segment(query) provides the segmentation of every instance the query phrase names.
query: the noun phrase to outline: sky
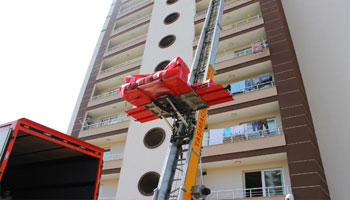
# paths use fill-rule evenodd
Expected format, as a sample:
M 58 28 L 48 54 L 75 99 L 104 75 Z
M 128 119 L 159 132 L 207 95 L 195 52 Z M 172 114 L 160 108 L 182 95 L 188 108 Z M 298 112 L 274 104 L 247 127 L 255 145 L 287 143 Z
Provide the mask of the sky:
M 113 0 L 0 0 L 0 114 L 0 124 L 15 120 L 24 117 L 32 120 L 59 131 L 66 133 L 87 69 L 101 30 L 111 4 Z

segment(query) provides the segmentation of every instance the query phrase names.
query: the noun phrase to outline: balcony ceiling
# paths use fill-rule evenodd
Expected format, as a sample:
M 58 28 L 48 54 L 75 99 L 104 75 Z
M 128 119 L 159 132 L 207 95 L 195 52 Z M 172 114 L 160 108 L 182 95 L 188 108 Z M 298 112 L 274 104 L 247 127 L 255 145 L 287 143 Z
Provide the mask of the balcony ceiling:
M 115 77 L 99 83 L 97 84 L 95 89 L 97 93 L 98 92 L 101 91 L 105 91 L 111 89 L 119 88 L 125 81 L 124 82 L 124 77 L 130 75 L 134 74 L 136 72 L 128 72 L 130 73 L 126 73 L 121 76 Z
M 143 17 L 150 15 L 152 12 L 152 10 L 153 6 L 151 5 L 152 6 L 148 6 L 140 10 L 119 19 L 117 19 L 116 27 L 119 27 L 127 24 Z
M 126 42 L 142 35 L 148 32 L 149 23 L 147 23 L 124 33 L 115 37 L 110 40 L 109 48 L 113 47 L 119 44 Z
M 133 48 L 121 53 L 109 58 L 105 59 L 103 65 L 103 69 L 105 69 L 114 66 L 141 56 L 143 55 L 143 53 L 145 45 L 143 45 Z
M 88 110 L 88 114 L 92 119 L 107 116 L 118 114 L 123 114 L 127 115 L 123 112 L 125 109 L 131 109 L 130 103 L 129 105 L 128 103 L 126 107 L 125 105 L 126 103 L 127 102 L 124 101 L 120 102 L 109 105 L 99 108 L 89 111 Z
M 228 160 L 215 162 L 203 163 L 202 166 L 204 169 L 217 168 L 232 167 L 236 167 L 246 165 L 257 165 L 266 163 L 281 162 L 287 162 L 287 157 L 286 153 L 280 153 L 276 154 L 272 154 L 260 156 L 243 158 L 237 159 Z
M 229 121 L 244 120 L 245 118 L 250 119 L 255 116 L 263 115 L 264 114 L 278 112 L 279 110 L 279 106 L 277 101 L 269 103 L 263 104 L 262 104 L 245 108 L 236 110 L 232 110 L 227 112 L 219 113 L 220 114 L 210 115 L 208 118 L 208 126 L 218 123 L 228 122 Z
M 272 65 L 271 61 L 268 61 L 260 63 L 251 66 L 242 68 L 217 75 L 214 76 L 214 82 L 217 83 L 221 84 L 228 83 L 236 82 L 250 78 L 264 73 L 272 72 Z

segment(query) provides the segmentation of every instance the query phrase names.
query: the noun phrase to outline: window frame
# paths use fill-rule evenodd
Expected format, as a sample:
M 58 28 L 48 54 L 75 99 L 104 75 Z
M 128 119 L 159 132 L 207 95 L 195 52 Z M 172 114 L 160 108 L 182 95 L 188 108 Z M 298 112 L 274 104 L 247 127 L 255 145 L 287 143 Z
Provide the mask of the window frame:
M 286 189 L 284 171 L 283 167 L 278 167 L 280 168 L 272 168 L 257 170 L 249 170 L 243 171 L 243 190 L 245 191 L 251 188 L 246 188 L 245 175 L 246 173 L 255 172 L 261 172 L 261 178 L 260 176 L 262 183 L 262 187 L 263 195 L 260 197 L 269 197 L 266 193 L 266 184 L 265 179 L 264 172 L 268 171 L 272 171 L 279 170 L 281 171 L 281 180 L 282 186 L 281 186 L 283 191 L 283 195 L 286 195 Z

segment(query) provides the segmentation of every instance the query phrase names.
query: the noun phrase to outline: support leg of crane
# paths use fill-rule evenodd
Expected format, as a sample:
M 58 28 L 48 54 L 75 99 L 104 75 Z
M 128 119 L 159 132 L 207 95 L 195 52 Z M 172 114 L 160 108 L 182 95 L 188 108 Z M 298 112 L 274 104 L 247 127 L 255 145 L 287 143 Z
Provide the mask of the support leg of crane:
M 188 124 L 176 108 L 172 102 L 169 98 L 166 98 L 166 99 L 169 103 L 176 113 L 177 115 L 186 126 L 187 128 L 188 126 Z
M 173 128 L 167 119 L 162 116 L 161 115 L 161 119 L 163 119 L 169 127 L 172 131 L 173 129 Z

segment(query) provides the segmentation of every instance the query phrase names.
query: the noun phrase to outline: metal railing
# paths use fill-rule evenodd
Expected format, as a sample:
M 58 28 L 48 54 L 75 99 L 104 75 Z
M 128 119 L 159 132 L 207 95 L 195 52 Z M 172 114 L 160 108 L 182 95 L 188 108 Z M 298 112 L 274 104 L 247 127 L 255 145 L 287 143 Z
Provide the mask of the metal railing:
M 260 197 L 281 196 L 288 195 L 286 194 L 291 194 L 291 186 L 274 186 L 276 187 L 271 187 L 251 188 L 244 189 L 224 190 L 212 191 L 210 195 L 206 198 L 207 200 L 228 199 L 236 199 L 245 198 Z
M 116 89 L 111 91 L 95 96 L 91 97 L 91 100 L 94 100 L 99 99 L 104 97 L 113 95 L 118 93 L 118 89 Z
M 111 118 L 111 119 L 88 125 L 83 126 L 83 130 L 87 130 L 101 127 L 109 125 L 118 123 L 122 122 L 127 121 L 129 120 L 128 116 L 125 115 L 125 116 Z
M 110 67 L 106 69 L 101 71 L 100 74 L 105 73 L 109 71 L 111 71 L 115 69 L 129 64 L 135 62 L 142 60 L 142 57 L 138 57 L 133 59 L 132 59 L 123 63 L 116 65 L 112 67 Z
M 237 89 L 231 89 L 230 91 L 231 95 L 233 95 L 245 93 L 258 90 L 269 87 L 272 87 L 274 85 L 274 81 L 267 81 L 269 82 L 260 83 L 250 86 Z
M 261 15 L 259 14 L 254 16 L 253 16 L 249 18 L 244 19 L 242 20 L 229 25 L 222 27 L 223 30 L 231 29 L 231 28 L 239 26 L 243 24 L 245 24 L 251 21 L 261 18 Z
M 238 51 L 234 53 L 223 56 L 217 58 L 216 61 L 217 63 L 222 61 L 238 57 L 246 55 L 253 54 L 253 48 L 251 47 L 240 51 Z M 263 49 L 266 49 L 268 47 L 265 39 L 262 43 L 263 43 Z
M 143 34 L 141 35 L 136 37 L 121 43 L 107 49 L 107 51 L 110 51 L 115 49 L 126 44 L 130 43 L 134 41 L 139 40 L 139 39 L 147 36 L 147 34 Z
M 140 21 L 151 16 L 151 14 L 149 14 L 145 16 L 132 21 L 128 23 L 118 27 L 115 27 L 114 31 L 118 31 L 117 30 L 125 28 L 131 26 L 134 22 L 139 21 Z
M 148 0 L 141 0 L 137 2 L 136 2 L 130 6 L 126 7 L 121 7 L 119 14 L 122 14 L 130 10 L 131 10 L 136 7 L 144 3 L 145 2 L 150 1 Z
M 124 158 L 123 157 L 124 153 L 119 153 L 117 154 L 108 154 L 103 156 L 103 160 L 106 161 L 116 160 Z
M 251 132 L 247 132 L 236 134 L 235 134 L 228 136 L 224 136 L 215 138 L 203 138 L 202 146 L 208 146 L 216 144 L 229 143 L 239 141 L 254 139 L 266 137 L 275 135 L 279 135 L 283 133 L 283 131 L 282 127 L 278 127 L 280 128 L 276 128 L 264 130 L 260 130 Z M 208 136 L 209 137 L 209 133 Z

